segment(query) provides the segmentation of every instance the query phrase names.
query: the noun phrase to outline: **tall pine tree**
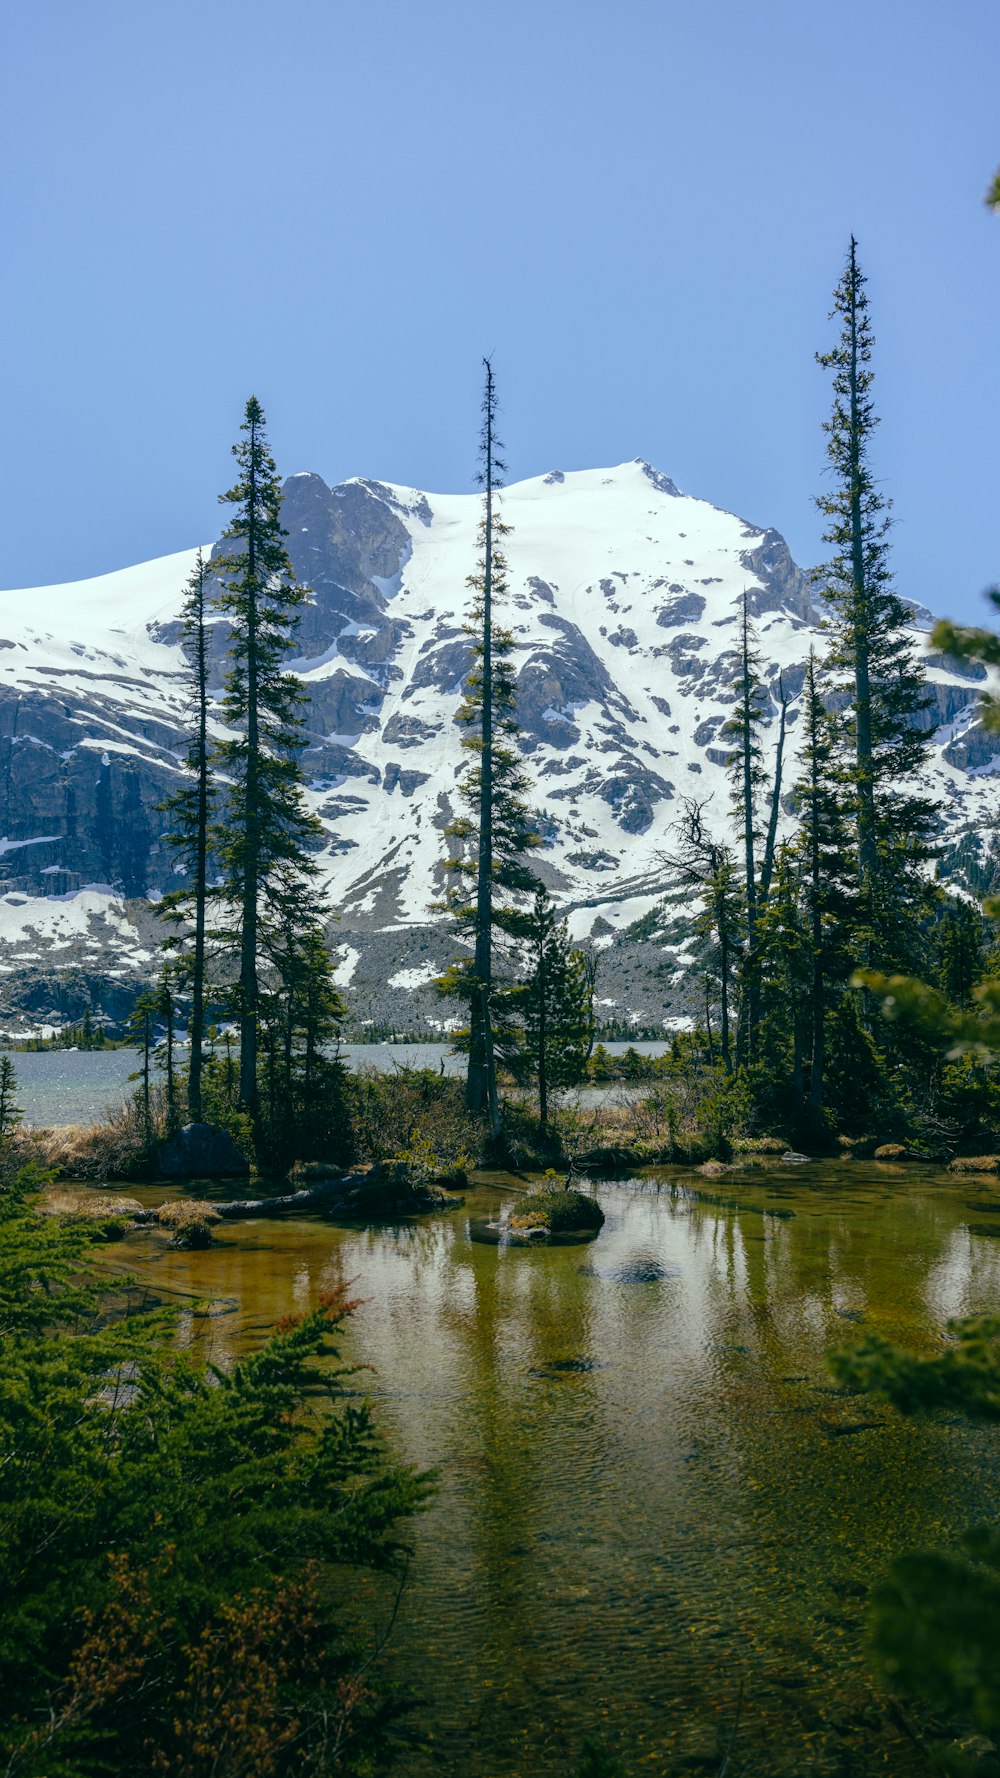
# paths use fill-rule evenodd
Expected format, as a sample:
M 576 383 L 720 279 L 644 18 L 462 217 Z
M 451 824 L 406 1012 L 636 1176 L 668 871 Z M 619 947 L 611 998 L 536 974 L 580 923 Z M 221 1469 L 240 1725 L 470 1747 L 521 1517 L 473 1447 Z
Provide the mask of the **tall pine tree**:
M 346 1007 L 333 982 L 331 953 L 321 923 L 314 917 L 312 884 L 297 884 L 264 926 L 261 1018 L 267 1095 L 267 1147 L 271 1159 L 285 1163 L 294 1158 L 344 1161 L 351 1158 L 343 1064 L 329 1052 L 335 1048 Z
M 760 673 L 760 658 L 750 626 L 747 594 L 744 588 L 742 605 L 740 664 L 735 712 L 722 733 L 735 746 L 728 765 L 731 787 L 731 803 L 742 838 L 746 945 L 743 959 L 738 1049 L 748 1063 L 754 1060 L 759 1013 L 758 952 L 758 885 L 756 809 L 764 778 L 761 730 L 764 721 L 766 692 Z
M 919 777 L 931 733 L 924 679 L 910 634 L 911 615 L 893 589 L 889 557 L 890 504 L 880 492 L 870 461 L 871 441 L 878 422 L 871 393 L 873 341 L 865 279 L 858 262 L 856 242 L 852 236 L 845 271 L 835 291 L 832 318 L 841 320 L 837 345 L 817 360 L 833 372 L 833 412 L 824 426 L 833 485 L 817 502 L 828 523 L 823 537 L 835 552 L 819 575 L 830 610 L 831 645 L 824 668 L 849 697 L 840 722 L 847 757 L 846 776 L 857 827 L 856 865 L 862 900 L 864 961 L 887 961 L 897 956 L 903 907 L 920 899 L 920 866 L 931 856 L 930 837 L 937 822 L 933 804 L 923 791 Z
M 682 884 L 698 893 L 701 905 L 694 921 L 694 932 L 707 943 L 697 968 L 705 983 L 707 1028 L 711 1047 L 711 985 L 716 985 L 720 1011 L 720 1049 L 726 1073 L 733 1068 L 732 1021 L 733 976 L 745 937 L 745 896 L 741 891 L 738 868 L 731 847 L 712 837 L 705 821 L 705 803 L 685 797 L 680 818 L 673 826 L 679 842 L 675 854 L 665 859 Z
M 209 724 L 207 599 L 207 571 L 200 549 L 181 611 L 181 646 L 189 669 L 189 699 L 191 723 L 186 761 L 187 780 L 164 807 L 173 819 L 173 831 L 167 836 L 189 880 L 189 887 L 164 894 L 156 911 L 181 929 L 181 934 L 167 941 L 167 947 L 178 953 L 179 967 L 190 986 L 191 1001 L 187 1095 L 188 1116 L 193 1123 L 203 1121 L 202 1077 L 205 1023 L 206 947 L 209 839 L 212 805 Z
M 280 521 L 281 487 L 266 438 L 264 413 L 253 396 L 246 404 L 241 440 L 232 448 L 239 467 L 237 482 L 220 499 L 236 509 L 222 540 L 229 550 L 212 565 L 222 585 L 219 608 L 231 624 L 232 638 L 223 709 L 232 736 L 219 744 L 218 756 L 229 779 L 227 802 L 214 840 L 225 871 L 223 897 L 238 933 L 239 963 L 234 1005 L 240 1029 L 239 1104 L 253 1122 L 257 1122 L 261 927 L 272 916 L 280 919 L 282 895 L 287 895 L 289 882 L 316 875 L 311 853 L 321 829 L 304 804 L 299 756 L 302 742 L 302 683 L 285 669 L 300 608 L 308 591 L 295 582 Z
M 565 919 L 561 921 L 546 889 L 539 884 L 525 927 L 530 973 L 520 1001 L 526 1051 L 538 1090 L 540 1120 L 543 1128 L 547 1125 L 550 1090 L 575 1084 L 583 1078 L 592 1039 L 592 981 L 584 954 L 570 946 Z
M 488 1111 L 494 1135 L 500 1130 L 494 1046 L 494 950 L 497 931 L 517 931 L 519 906 L 537 884 L 525 856 L 537 843 L 526 800 L 530 785 L 517 745 L 516 695 L 512 633 L 497 623 L 496 612 L 507 590 L 507 566 L 502 543 L 509 530 L 500 517 L 498 498 L 505 468 L 496 431 L 497 397 L 492 362 L 486 358 L 478 480 L 483 490 L 479 564 L 469 579 L 474 601 L 465 629 L 472 642 L 473 663 L 457 719 L 465 731 L 462 746 L 471 757 L 460 790 L 469 812 L 450 823 L 446 837 L 459 843 L 457 854 L 446 861 L 452 880 L 445 906 L 473 936 L 472 962 L 453 966 L 441 981 L 445 991 L 460 993 L 469 1000 L 470 1019 L 466 1106 L 472 1112 Z
M 802 775 L 795 790 L 799 825 L 797 847 L 802 873 L 808 967 L 809 1055 L 808 1105 L 817 1114 L 823 1104 L 826 1060 L 826 1024 L 831 988 L 843 993 L 851 962 L 846 946 L 856 888 L 851 881 L 851 853 L 836 758 L 836 735 L 821 696 L 814 650 L 810 650 L 803 693 L 803 722 Z

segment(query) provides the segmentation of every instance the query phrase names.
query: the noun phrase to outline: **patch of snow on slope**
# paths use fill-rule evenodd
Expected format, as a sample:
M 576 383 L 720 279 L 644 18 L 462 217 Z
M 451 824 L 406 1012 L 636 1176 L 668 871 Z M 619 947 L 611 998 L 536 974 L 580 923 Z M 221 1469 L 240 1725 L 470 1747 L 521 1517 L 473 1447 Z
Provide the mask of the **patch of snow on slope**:
M 430 983 L 441 974 L 441 967 L 434 962 L 400 970 L 388 978 L 388 987 L 396 989 L 411 990 Z

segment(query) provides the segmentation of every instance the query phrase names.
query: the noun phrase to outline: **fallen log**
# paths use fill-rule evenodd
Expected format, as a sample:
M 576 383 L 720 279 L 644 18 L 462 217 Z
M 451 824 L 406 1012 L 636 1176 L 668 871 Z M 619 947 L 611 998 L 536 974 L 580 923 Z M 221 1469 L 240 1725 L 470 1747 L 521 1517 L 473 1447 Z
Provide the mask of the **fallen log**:
M 386 1208 L 404 1208 L 408 1210 L 433 1209 L 452 1201 L 436 1190 L 415 1187 L 402 1164 L 380 1164 L 365 1171 L 320 1177 L 309 1187 L 265 1198 L 206 1201 L 206 1207 L 223 1220 L 262 1218 L 327 1209 L 334 1205 L 352 1208 L 352 1200 L 363 1199 L 365 1208 L 371 1208 L 373 1199 L 384 1199 Z M 157 1208 L 129 1210 L 129 1222 L 143 1225 L 158 1222 L 161 1211 Z
M 370 1173 L 358 1173 L 326 1178 L 307 1188 L 268 1198 L 221 1201 L 213 1200 L 213 1207 L 223 1219 L 238 1219 L 285 1214 L 291 1212 L 325 1207 L 336 1200 L 347 1197 L 356 1189 L 367 1183 L 374 1183 Z

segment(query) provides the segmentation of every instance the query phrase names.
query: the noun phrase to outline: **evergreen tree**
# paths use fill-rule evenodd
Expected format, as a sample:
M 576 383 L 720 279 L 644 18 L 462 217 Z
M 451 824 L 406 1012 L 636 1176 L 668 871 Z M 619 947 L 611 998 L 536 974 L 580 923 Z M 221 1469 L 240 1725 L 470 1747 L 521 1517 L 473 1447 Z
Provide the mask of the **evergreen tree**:
M 233 628 L 223 710 L 233 737 L 221 742 L 216 752 L 230 780 L 227 804 L 213 839 L 226 872 L 222 895 L 239 932 L 239 969 L 234 1002 L 240 1030 L 239 1102 L 255 1126 L 258 1108 L 258 1026 L 260 1015 L 259 959 L 262 929 L 290 879 L 316 875 L 309 849 L 320 835 L 319 825 L 304 807 L 300 763 L 302 683 L 284 669 L 306 589 L 295 583 L 280 522 L 281 490 L 276 467 L 267 445 L 263 409 L 254 397 L 246 405 L 242 440 L 232 448 L 240 469 L 236 484 L 220 498 L 237 509 L 223 539 L 230 551 L 214 564 L 222 586 L 219 607 Z
M 787 840 L 777 849 L 770 892 L 762 913 L 760 927 L 763 1013 L 760 1050 L 762 1059 L 754 1077 L 759 1112 L 784 1120 L 791 1112 L 798 1121 L 805 1101 L 805 1080 L 812 1033 L 810 993 L 809 941 L 804 909 L 802 861 L 793 843 Z
M 14 1066 L 9 1056 L 5 1055 L 0 1058 L 0 1147 L 6 1145 L 23 1118 L 23 1110 L 14 1102 L 17 1091 L 17 1081 Z
M 205 562 L 199 549 L 181 613 L 181 646 L 189 667 L 191 725 L 186 762 L 188 780 L 164 806 L 174 820 L 174 831 L 167 836 L 191 881 L 189 888 L 168 892 L 158 905 L 158 911 L 169 921 L 184 928 L 184 937 L 166 941 L 169 947 L 181 955 L 191 994 L 187 1107 L 191 1122 L 203 1122 L 202 1084 L 205 1014 L 206 940 L 209 838 L 212 808 L 209 725 L 207 599 Z
M 940 1047 L 947 1047 L 951 1057 L 964 1055 L 991 1062 L 1000 1056 L 1000 958 L 995 954 L 985 960 L 986 975 L 969 990 L 968 935 L 960 948 L 966 955 L 958 962 L 946 935 L 938 962 L 939 972 L 944 972 L 944 993 L 930 983 L 904 974 L 862 971 L 860 979 L 880 997 L 885 1018 L 909 1032 L 916 1031 L 934 1039 Z M 945 652 L 993 666 L 1000 664 L 1000 634 L 975 627 L 957 626 L 946 620 L 939 623 L 932 634 L 932 644 Z M 987 728 L 1000 730 L 1000 702 L 988 692 L 981 699 L 982 720 Z M 987 920 L 1000 921 L 1000 896 L 992 895 L 983 903 Z M 995 607 L 1000 608 L 1000 589 L 994 588 L 988 594 Z
M 351 1159 L 343 1064 L 327 1053 L 337 1040 L 345 1011 L 343 1000 L 333 983 L 330 949 L 303 885 L 293 885 L 281 911 L 265 931 L 266 989 L 262 999 L 262 1025 L 268 1109 L 266 1139 L 271 1158 L 285 1162 L 293 1158 Z
M 442 979 L 442 991 L 462 994 L 470 1003 L 470 1021 L 466 1105 L 471 1112 L 488 1111 L 494 1136 L 499 1132 L 499 1104 L 496 1090 L 494 952 L 496 931 L 517 931 L 518 905 L 537 882 L 524 857 L 538 842 L 525 801 L 530 784 L 517 747 L 516 690 L 512 659 L 514 637 L 497 623 L 495 613 L 507 589 L 507 566 L 502 543 L 509 530 L 500 517 L 498 497 L 505 467 L 496 430 L 497 397 L 491 360 L 486 359 L 478 481 L 483 489 L 483 512 L 479 535 L 480 557 L 477 570 L 468 578 L 474 601 L 465 630 L 472 643 L 472 666 L 457 719 L 465 731 L 462 745 L 471 756 L 460 791 L 469 813 L 454 820 L 446 830 L 447 837 L 458 842 L 459 852 L 446 862 L 452 879 L 445 906 L 473 936 L 472 962 L 454 965 Z
M 803 866 L 805 912 L 809 961 L 808 999 L 810 1028 L 808 1104 L 817 1114 L 824 1098 L 826 1020 L 829 983 L 836 982 L 841 989 L 850 972 L 850 954 L 846 948 L 847 928 L 855 896 L 849 879 L 851 852 L 843 809 L 842 784 L 836 761 L 837 741 L 833 725 L 821 698 L 814 651 L 810 649 L 803 698 L 804 739 L 801 777 L 795 793 L 799 820 L 798 850 Z
M 176 1131 L 179 1123 L 175 1063 L 174 1057 L 176 1004 L 169 969 L 164 969 L 156 997 L 156 1010 L 164 1022 L 164 1036 L 162 1044 L 158 1047 L 156 1058 L 164 1074 L 166 1101 L 166 1136 L 172 1136 Z
M 746 946 L 743 963 L 738 1049 L 742 1050 L 748 1063 L 754 1058 L 759 1010 L 758 958 L 758 898 L 756 805 L 765 778 L 761 737 L 766 693 L 760 674 L 760 658 L 750 627 L 747 593 L 744 588 L 742 606 L 740 669 L 736 710 L 722 732 L 725 739 L 735 744 L 728 767 L 731 784 L 731 804 L 742 835 Z
M 760 656 L 750 623 L 747 594 L 745 588 L 742 600 L 740 668 L 736 711 L 723 730 L 724 737 L 736 744 L 729 768 L 732 790 L 732 805 L 742 833 L 747 910 L 748 947 L 753 952 L 757 912 L 756 803 L 764 780 L 763 757 L 760 730 L 765 718 L 765 689 L 760 674 Z
M 834 486 L 816 502 L 828 521 L 824 537 L 835 553 L 820 574 L 831 613 L 831 646 L 825 667 L 849 696 L 839 721 L 848 757 L 845 766 L 857 828 L 857 874 L 862 893 L 866 960 L 896 958 L 903 905 L 920 898 L 920 867 L 931 856 L 930 837 L 936 823 L 934 805 L 922 791 L 919 776 L 932 730 L 925 720 L 928 706 L 923 675 L 908 633 L 911 616 L 893 589 L 889 561 L 889 504 L 880 492 L 870 462 L 870 445 L 877 422 L 871 390 L 873 341 L 865 283 L 852 236 L 845 272 L 835 292 L 833 318 L 840 317 L 841 333 L 837 345 L 817 360 L 833 372 L 834 411 L 824 426 Z
M 706 1015 L 710 1048 L 711 1040 L 709 983 L 714 980 L 720 1005 L 720 1051 L 727 1074 L 732 1071 L 731 1013 L 733 976 L 745 935 L 745 898 L 741 892 L 737 865 L 731 848 L 711 837 L 704 822 L 705 803 L 685 798 L 675 830 L 679 841 L 677 852 L 666 860 L 684 885 L 699 892 L 701 905 L 695 920 L 695 932 L 708 942 L 698 970 L 706 981 Z
M 222 1370 L 181 1348 L 172 1318 L 122 1310 L 92 1258 L 95 1230 L 42 1214 L 16 1179 L 0 1195 L 0 1746 L 6 1778 L 98 1778 L 98 1774 L 264 1775 L 384 1771 L 390 1701 L 373 1696 L 369 1654 L 350 1633 L 359 1580 L 379 1570 L 401 1578 L 405 1568 L 404 1522 L 428 1496 L 428 1480 L 387 1460 L 367 1406 L 345 1392 L 346 1368 L 337 1357 L 346 1293 L 323 1293 L 309 1314 L 289 1318 L 275 1335 Z
M 584 953 L 571 948 L 565 920 L 561 921 L 546 889 L 540 884 L 524 926 L 531 971 L 520 1001 L 526 1049 L 538 1090 L 540 1122 L 544 1128 L 548 1120 L 548 1094 L 553 1089 L 576 1084 L 583 1076 L 592 1039 L 592 993 Z
M 158 1008 L 158 996 L 152 989 L 146 989 L 139 996 L 127 1021 L 128 1032 L 133 1042 L 140 1048 L 142 1056 L 141 1067 L 129 1075 L 129 1080 L 142 1082 L 137 1094 L 143 1119 L 144 1140 L 148 1146 L 154 1135 L 151 1093 L 151 1062 L 155 1046 L 155 1019 Z
M 986 972 L 983 917 L 980 910 L 963 901 L 948 898 L 942 907 L 939 919 L 938 951 L 940 958 L 940 986 L 952 1004 L 964 1011 L 971 1009 L 975 987 Z
M 780 817 L 784 759 L 787 730 L 787 712 L 789 699 L 785 692 L 782 676 L 779 672 L 778 679 L 779 728 L 775 754 L 774 774 L 771 789 L 768 824 L 760 875 L 760 897 L 762 904 L 767 902 L 776 854 L 778 822 Z

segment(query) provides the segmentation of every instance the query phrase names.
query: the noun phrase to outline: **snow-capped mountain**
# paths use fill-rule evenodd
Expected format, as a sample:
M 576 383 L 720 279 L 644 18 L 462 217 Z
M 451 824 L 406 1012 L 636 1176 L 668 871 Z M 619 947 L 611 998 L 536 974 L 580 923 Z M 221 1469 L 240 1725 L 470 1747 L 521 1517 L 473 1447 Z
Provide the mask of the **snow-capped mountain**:
M 722 729 L 734 703 L 740 604 L 746 588 L 777 716 L 778 675 L 792 697 L 785 785 L 794 782 L 797 703 L 820 612 L 782 537 L 680 492 L 668 477 L 639 460 L 615 468 L 545 475 L 513 485 L 502 496 L 511 584 L 502 617 L 515 636 L 521 726 L 545 840 L 537 865 L 571 918 L 571 931 L 607 947 L 605 1007 L 649 1016 L 662 1008 L 676 960 L 657 946 L 658 981 L 651 985 L 639 938 L 670 880 L 663 861 L 682 798 L 696 795 L 722 829 L 728 820 Z M 461 752 L 454 718 L 469 660 L 462 624 L 481 504 L 477 495 L 440 496 L 355 478 L 331 489 L 316 474 L 296 474 L 284 486 L 284 517 L 294 568 L 314 592 L 299 627 L 295 667 L 308 689 L 307 795 L 328 836 L 321 861 L 340 922 L 341 982 L 356 995 L 357 1016 L 439 1018 L 426 986 L 448 958 L 448 939 L 427 911 L 441 888 L 442 831 L 454 810 Z M 88 581 L 0 594 L 0 978 L 12 1004 L 77 1012 L 87 996 L 113 1010 L 131 997 L 136 973 L 151 968 L 159 936 L 148 903 L 176 878 L 159 805 L 178 781 L 186 696 L 176 621 L 194 550 Z M 1000 743 L 977 722 L 978 669 L 926 655 L 939 730 L 931 772 L 950 839 L 993 824 L 997 811 Z M 227 632 L 216 625 L 216 675 L 221 684 Z M 926 653 L 929 615 L 914 608 L 914 628 Z

